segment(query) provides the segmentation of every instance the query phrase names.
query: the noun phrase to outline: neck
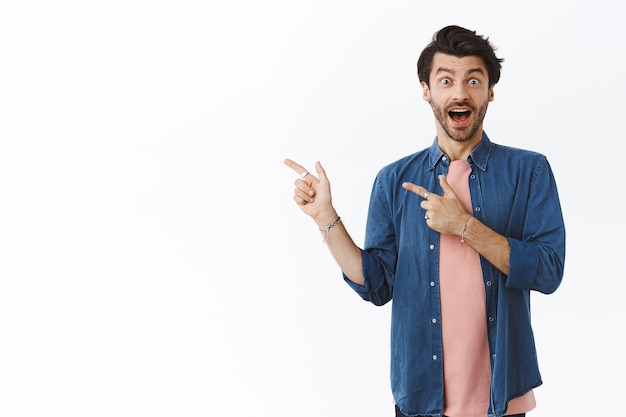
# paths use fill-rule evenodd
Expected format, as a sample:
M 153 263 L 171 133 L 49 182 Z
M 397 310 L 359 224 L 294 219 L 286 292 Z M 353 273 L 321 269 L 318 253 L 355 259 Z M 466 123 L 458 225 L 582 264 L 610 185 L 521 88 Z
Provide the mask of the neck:
M 448 157 L 450 161 L 461 160 L 466 160 L 470 154 L 482 139 L 482 129 L 480 129 L 469 139 L 462 141 L 453 139 L 447 135 L 444 130 L 439 128 L 437 134 L 437 140 L 440 148 Z

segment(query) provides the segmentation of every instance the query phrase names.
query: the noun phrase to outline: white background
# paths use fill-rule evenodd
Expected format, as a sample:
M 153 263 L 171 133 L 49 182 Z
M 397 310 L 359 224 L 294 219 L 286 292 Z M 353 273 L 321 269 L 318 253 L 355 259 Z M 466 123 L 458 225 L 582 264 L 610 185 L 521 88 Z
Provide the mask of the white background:
M 344 284 L 312 221 L 300 212 L 291 199 L 295 174 L 281 163 L 289 156 L 313 171 L 314 161 L 321 160 L 333 184 L 335 204 L 357 243 L 362 243 L 369 192 L 375 173 L 385 164 L 429 145 L 435 135 L 431 109 L 422 100 L 415 70 L 416 58 L 438 28 L 456 23 L 489 36 L 506 62 L 484 125 L 493 141 L 546 153 L 557 178 L 568 234 L 566 270 L 562 286 L 554 295 L 533 295 L 533 314 L 544 385 L 535 392 L 539 403 L 532 417 L 619 414 L 624 386 L 623 296 L 625 223 L 622 160 L 626 149 L 623 123 L 625 28 L 616 1 L 529 1 L 509 4 L 493 1 L 196 1 L 3 1 L 0 5 L 0 417 L 45 416 L 188 416 L 392 416 L 388 373 L 389 305 L 379 308 L 364 302 Z

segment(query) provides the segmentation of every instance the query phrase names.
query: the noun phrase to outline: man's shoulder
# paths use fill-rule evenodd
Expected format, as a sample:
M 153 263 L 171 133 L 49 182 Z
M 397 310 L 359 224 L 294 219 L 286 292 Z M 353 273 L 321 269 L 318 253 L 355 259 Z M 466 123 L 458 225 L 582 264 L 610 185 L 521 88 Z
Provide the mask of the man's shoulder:
M 406 155 L 387 164 L 380 169 L 380 174 L 389 174 L 402 172 L 408 169 L 413 169 L 422 166 L 427 167 L 429 159 L 429 148 L 426 148 L 408 155 Z
M 501 144 L 491 142 L 491 151 L 493 155 L 502 156 L 513 158 L 528 158 L 532 159 L 541 158 L 545 158 L 545 155 L 537 151 L 524 148 Z
M 492 144 L 488 159 L 488 164 L 485 164 L 485 168 L 490 167 L 488 170 L 498 173 L 506 172 L 510 173 L 514 172 L 521 173 L 538 173 L 546 170 L 551 171 L 547 156 L 535 150 L 507 145 L 496 144 Z

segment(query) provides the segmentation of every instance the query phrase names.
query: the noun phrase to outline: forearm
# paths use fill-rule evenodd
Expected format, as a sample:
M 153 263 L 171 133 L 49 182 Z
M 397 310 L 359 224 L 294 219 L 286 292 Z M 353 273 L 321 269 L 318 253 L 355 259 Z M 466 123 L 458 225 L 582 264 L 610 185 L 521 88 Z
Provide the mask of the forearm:
M 360 248 L 353 241 L 344 225 L 342 221 L 336 221 L 340 217 L 336 214 L 324 217 L 332 220 L 328 223 L 316 221 L 324 240 L 332 255 L 344 274 L 348 277 L 348 279 L 358 285 L 364 286 L 364 279 L 362 265 L 362 256 Z
M 465 225 L 465 229 L 461 228 L 460 237 L 490 263 L 507 276 L 509 272 L 509 262 L 511 250 L 508 239 L 504 236 L 499 234 L 472 216 Z

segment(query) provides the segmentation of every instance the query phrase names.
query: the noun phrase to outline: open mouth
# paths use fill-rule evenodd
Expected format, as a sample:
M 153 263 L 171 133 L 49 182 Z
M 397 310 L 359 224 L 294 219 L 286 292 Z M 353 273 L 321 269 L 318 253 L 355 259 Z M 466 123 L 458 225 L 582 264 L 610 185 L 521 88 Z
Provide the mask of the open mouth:
M 469 119 L 471 114 L 471 111 L 466 109 L 453 109 L 448 112 L 449 117 L 451 118 L 453 122 L 460 124 L 461 124 Z

